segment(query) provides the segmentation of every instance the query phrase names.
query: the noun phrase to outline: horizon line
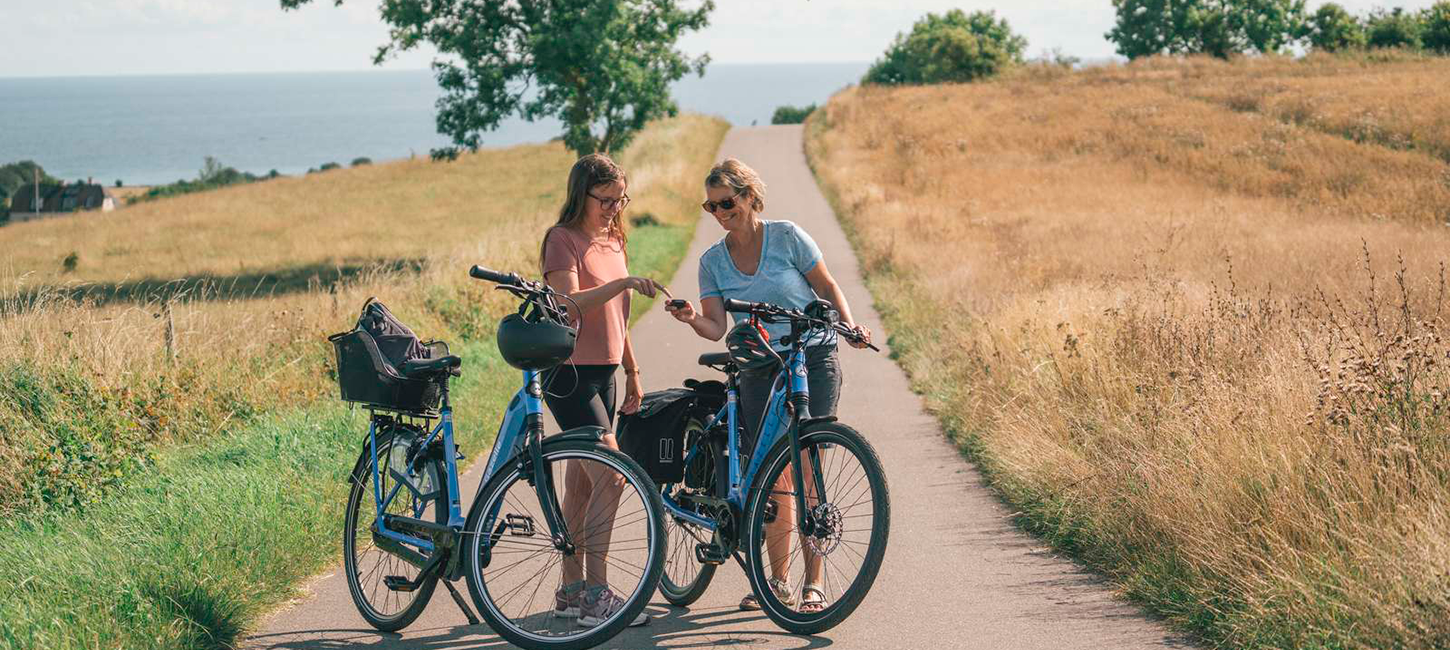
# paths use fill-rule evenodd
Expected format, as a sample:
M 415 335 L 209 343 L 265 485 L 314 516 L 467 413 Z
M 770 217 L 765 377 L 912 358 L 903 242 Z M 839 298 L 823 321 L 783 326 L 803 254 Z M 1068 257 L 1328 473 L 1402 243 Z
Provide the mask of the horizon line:
M 22 80 L 77 79 L 168 77 L 294 75 L 363 73 L 389 73 L 432 72 L 432 68 L 389 68 L 369 67 L 361 68 L 299 70 L 264 70 L 199 72 L 195 71 L 183 72 L 148 72 L 97 74 L 52 74 L 14 75 L 0 74 L 0 81 Z M 853 65 L 870 65 L 872 61 L 788 61 L 766 62 L 720 62 L 712 61 L 706 67 L 719 66 Z

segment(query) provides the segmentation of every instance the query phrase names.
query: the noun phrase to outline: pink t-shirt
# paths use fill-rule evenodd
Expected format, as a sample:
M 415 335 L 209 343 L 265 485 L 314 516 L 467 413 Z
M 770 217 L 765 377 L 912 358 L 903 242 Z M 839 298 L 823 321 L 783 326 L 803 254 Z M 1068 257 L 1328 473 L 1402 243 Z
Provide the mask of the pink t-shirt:
M 616 240 L 605 242 L 593 241 L 584 233 L 569 227 L 555 226 L 545 233 L 543 268 L 545 276 L 557 271 L 566 271 L 577 275 L 579 290 L 591 289 L 628 275 L 624 246 Z M 584 365 L 621 364 L 630 307 L 628 290 L 621 292 L 601 306 L 584 314 L 578 326 L 579 330 L 575 351 L 571 359 L 574 363 Z

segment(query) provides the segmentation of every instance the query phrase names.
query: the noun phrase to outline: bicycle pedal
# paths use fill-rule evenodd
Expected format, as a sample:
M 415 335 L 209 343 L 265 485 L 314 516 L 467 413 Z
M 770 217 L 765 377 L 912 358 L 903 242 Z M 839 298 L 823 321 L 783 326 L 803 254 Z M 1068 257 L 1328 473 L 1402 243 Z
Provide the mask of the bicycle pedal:
M 729 555 L 721 546 L 714 544 L 706 544 L 702 543 L 696 545 L 695 550 L 696 559 L 700 564 L 718 565 L 722 564 L 729 559 Z
M 393 576 L 391 575 L 384 578 L 384 583 L 389 590 L 397 592 L 410 592 L 415 591 L 417 586 L 411 581 L 404 577 L 400 576 Z
M 511 535 L 525 537 L 531 537 L 535 535 L 537 531 L 533 517 L 513 514 L 505 514 L 505 525 Z

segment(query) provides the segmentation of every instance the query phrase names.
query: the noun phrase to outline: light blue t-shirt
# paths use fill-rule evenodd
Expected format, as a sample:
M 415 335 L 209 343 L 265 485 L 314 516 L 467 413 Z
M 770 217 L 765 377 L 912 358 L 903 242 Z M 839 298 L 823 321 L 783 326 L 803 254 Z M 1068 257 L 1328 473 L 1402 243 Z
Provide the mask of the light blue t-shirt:
M 804 277 L 823 259 L 819 247 L 806 232 L 790 221 L 763 221 L 764 226 L 762 258 L 755 274 L 747 275 L 739 271 L 730 256 L 723 238 L 708 249 L 701 257 L 698 277 L 702 300 L 710 297 L 769 303 L 792 309 L 803 309 L 818 297 Z M 790 333 L 790 323 L 766 324 L 773 347 L 784 349 L 777 342 Z M 835 335 L 819 334 L 806 343 L 810 346 L 835 343 Z M 747 314 L 731 314 L 737 323 L 747 318 Z

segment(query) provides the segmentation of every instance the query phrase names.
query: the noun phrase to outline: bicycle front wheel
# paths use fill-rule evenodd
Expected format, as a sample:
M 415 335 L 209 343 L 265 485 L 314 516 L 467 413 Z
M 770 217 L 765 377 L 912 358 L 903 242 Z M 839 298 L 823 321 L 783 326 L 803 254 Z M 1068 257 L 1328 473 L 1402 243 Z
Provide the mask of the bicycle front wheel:
M 789 439 L 783 439 L 768 454 L 749 497 L 746 512 L 746 549 L 750 582 L 765 613 L 779 626 L 796 634 L 816 634 L 838 625 L 858 607 L 874 583 L 887 545 L 890 511 L 885 473 L 874 449 L 856 430 L 836 422 L 814 424 L 800 433 L 802 472 L 806 484 L 805 501 L 813 527 L 802 532 L 799 513 L 795 513 L 797 488 L 794 484 Z
M 513 644 L 531 649 L 576 650 L 603 643 L 636 621 L 658 585 L 664 554 L 663 506 L 655 486 L 635 462 L 623 454 L 591 441 L 546 442 L 542 450 L 544 476 L 525 476 L 520 462 L 508 461 L 483 489 L 465 532 L 466 577 L 474 604 L 496 633 Z M 572 554 L 556 547 L 534 482 L 541 480 L 551 486 L 574 548 Z

